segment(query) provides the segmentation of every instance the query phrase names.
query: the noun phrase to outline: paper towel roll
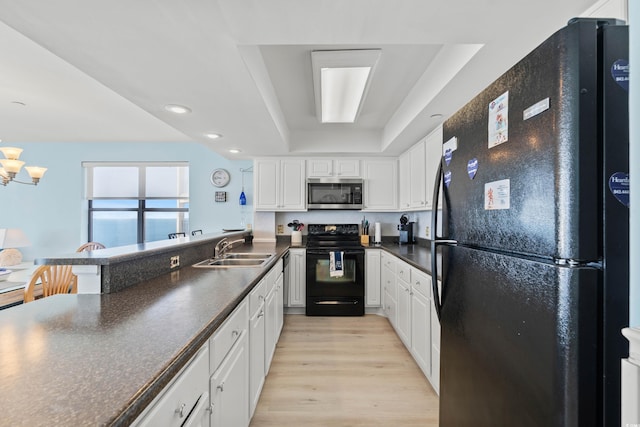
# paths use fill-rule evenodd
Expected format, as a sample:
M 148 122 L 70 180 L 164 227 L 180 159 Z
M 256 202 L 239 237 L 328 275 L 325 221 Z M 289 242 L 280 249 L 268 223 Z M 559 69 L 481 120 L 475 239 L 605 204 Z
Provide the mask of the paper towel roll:
M 374 243 L 381 243 L 381 224 L 378 222 L 375 223 L 374 234 Z

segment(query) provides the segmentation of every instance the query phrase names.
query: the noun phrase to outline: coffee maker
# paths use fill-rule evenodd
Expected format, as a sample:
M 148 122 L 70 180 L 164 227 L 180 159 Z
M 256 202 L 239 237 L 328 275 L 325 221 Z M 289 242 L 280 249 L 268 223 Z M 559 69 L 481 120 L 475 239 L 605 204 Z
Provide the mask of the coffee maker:
M 410 222 L 407 216 L 403 214 L 400 219 L 400 224 L 396 227 L 399 231 L 399 244 L 414 244 L 413 227 L 414 222 Z

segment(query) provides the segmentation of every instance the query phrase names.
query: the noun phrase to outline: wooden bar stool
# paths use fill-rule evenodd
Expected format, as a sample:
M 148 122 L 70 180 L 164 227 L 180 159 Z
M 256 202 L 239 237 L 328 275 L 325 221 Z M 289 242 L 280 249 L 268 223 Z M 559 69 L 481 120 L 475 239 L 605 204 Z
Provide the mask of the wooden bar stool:
M 37 267 L 27 286 L 25 287 L 24 298 L 25 303 L 30 302 L 34 300 L 34 288 L 37 283 L 42 283 L 43 298 L 56 294 L 63 293 L 77 293 L 77 277 L 73 274 L 71 265 L 42 265 Z

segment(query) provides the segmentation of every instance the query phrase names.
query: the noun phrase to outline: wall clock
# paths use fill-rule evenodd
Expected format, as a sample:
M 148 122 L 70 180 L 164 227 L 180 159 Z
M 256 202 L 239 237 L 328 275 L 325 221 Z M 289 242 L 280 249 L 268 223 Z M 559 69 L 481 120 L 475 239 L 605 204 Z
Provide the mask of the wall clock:
M 224 169 L 219 168 L 212 171 L 210 176 L 210 180 L 213 185 L 217 187 L 224 187 L 229 183 L 230 179 L 230 175 L 228 171 Z

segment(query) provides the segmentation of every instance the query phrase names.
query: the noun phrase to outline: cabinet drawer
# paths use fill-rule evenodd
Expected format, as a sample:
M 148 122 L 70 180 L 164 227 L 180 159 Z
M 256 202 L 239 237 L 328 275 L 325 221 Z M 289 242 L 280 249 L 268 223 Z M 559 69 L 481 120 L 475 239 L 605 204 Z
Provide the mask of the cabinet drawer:
M 250 303 L 250 308 L 249 310 L 250 316 L 254 316 L 257 311 L 261 308 L 264 303 L 264 300 L 266 296 L 266 282 L 264 277 L 254 288 L 250 293 L 249 299 Z
M 210 362 L 211 372 L 215 371 L 238 338 L 239 338 L 243 331 L 247 330 L 249 317 L 248 312 L 248 305 L 246 297 L 224 323 L 214 334 L 210 340 Z
M 137 426 L 141 427 L 152 426 L 180 426 L 187 422 L 191 422 L 187 418 L 194 407 L 201 404 L 209 405 L 208 385 L 209 367 L 209 356 L 208 345 L 204 345 L 189 363 L 166 389 L 148 413 L 142 415 Z
M 389 269 L 395 276 L 396 270 L 396 258 L 382 251 L 381 256 L 381 265 L 386 268 Z
M 265 296 L 269 294 L 273 289 L 280 274 L 282 274 L 283 268 L 283 261 L 281 258 L 271 269 L 265 276 L 266 285 L 265 292 Z
M 396 270 L 397 278 L 403 281 L 408 284 L 412 283 L 411 282 L 411 269 L 410 265 L 404 262 L 400 261 L 399 260 L 396 264 Z
M 427 274 L 417 269 L 412 268 L 411 275 L 412 280 L 411 283 L 413 290 L 421 294 L 428 299 L 431 299 L 431 277 Z
M 396 279 L 395 274 L 388 269 L 384 268 L 381 275 L 382 284 L 381 282 L 382 291 L 387 293 L 391 295 L 395 301 L 397 298 L 397 292 Z

